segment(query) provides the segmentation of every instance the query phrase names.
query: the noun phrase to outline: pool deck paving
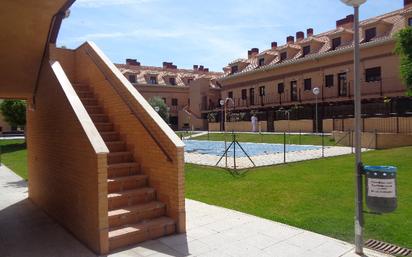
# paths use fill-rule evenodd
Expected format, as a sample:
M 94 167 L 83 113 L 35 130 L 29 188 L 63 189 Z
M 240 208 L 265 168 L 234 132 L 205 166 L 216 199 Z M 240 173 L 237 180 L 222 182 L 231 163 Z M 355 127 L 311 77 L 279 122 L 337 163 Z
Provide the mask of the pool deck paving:
M 233 257 L 250 256 L 277 257 L 355 257 L 353 245 L 342 241 L 304 230 L 232 210 L 206 204 L 197 201 L 186 199 L 187 223 L 187 233 L 165 237 L 155 240 L 148 241 L 126 249 L 113 253 L 107 256 L 120 257 L 166 256 Z M 0 171 L 0 257 L 93 257 L 97 256 L 31 202 L 28 198 L 27 182 L 23 180 L 2 164 Z M 365 249 L 366 256 L 373 257 L 380 257 L 389 256 Z

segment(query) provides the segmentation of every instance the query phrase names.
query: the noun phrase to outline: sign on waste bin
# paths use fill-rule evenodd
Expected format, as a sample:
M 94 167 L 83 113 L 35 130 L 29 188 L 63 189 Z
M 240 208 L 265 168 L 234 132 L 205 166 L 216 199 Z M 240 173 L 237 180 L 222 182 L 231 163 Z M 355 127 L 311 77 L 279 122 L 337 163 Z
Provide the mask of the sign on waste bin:
M 396 178 L 397 168 L 392 166 L 364 166 L 364 170 L 366 177 L 366 201 L 367 207 L 371 210 L 375 212 L 382 213 L 386 213 L 393 212 L 397 207 L 397 182 Z

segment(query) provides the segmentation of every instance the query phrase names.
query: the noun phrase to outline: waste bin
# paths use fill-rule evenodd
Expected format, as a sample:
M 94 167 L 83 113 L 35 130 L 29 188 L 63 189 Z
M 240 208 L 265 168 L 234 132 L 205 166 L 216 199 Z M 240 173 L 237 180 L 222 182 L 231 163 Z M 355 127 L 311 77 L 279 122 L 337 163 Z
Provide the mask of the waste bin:
M 373 211 L 379 213 L 387 213 L 395 211 L 397 207 L 397 181 L 396 177 L 397 173 L 397 168 L 392 166 L 364 166 L 363 170 L 366 176 L 366 203 L 368 208 Z

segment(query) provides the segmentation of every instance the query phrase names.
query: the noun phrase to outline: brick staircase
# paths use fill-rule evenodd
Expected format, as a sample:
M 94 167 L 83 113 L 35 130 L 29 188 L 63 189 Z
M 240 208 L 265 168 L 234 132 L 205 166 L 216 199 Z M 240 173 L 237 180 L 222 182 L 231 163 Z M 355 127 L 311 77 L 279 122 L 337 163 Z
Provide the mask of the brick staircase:
M 171 218 L 165 216 L 166 212 L 166 205 L 156 200 L 156 193 L 155 189 L 148 186 L 148 177 L 140 172 L 139 164 L 134 161 L 133 154 L 127 150 L 127 146 L 126 142 L 122 140 L 102 108 L 99 104 L 94 94 L 88 86 L 83 84 L 74 84 L 74 88 L 107 146 L 110 152 L 108 156 L 108 195 L 109 249 L 111 250 L 133 244 L 175 233 L 176 228 L 175 223 Z

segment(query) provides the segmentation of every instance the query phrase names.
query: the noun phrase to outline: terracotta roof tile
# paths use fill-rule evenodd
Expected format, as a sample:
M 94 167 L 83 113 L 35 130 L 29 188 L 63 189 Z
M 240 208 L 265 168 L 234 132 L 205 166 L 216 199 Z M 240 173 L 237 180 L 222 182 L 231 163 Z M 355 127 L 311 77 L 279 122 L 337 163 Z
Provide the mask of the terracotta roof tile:
M 265 50 L 256 56 L 249 59 L 237 59 L 229 64 L 234 64 L 241 61 L 248 64 L 245 68 L 235 74 L 226 73 L 221 77 L 228 77 L 269 67 L 274 67 L 279 64 L 280 60 L 279 52 L 284 50 L 289 47 L 300 51 L 295 56 L 284 61 L 281 64 L 290 63 L 300 59 L 313 57 L 318 55 L 320 56 L 331 51 L 331 39 L 335 36 L 341 33 L 353 33 L 352 30 L 340 27 L 335 29 L 315 35 L 293 44 L 286 44 L 275 49 L 271 49 Z M 362 21 L 360 23 L 361 28 L 375 23 L 382 22 L 388 25 L 390 29 L 388 33 L 378 38 L 374 38 L 371 42 L 376 42 L 388 40 L 396 33 L 405 26 L 404 19 L 404 15 L 412 13 L 412 6 L 411 8 L 398 10 Z M 301 45 L 313 40 L 324 45 L 319 49 L 317 53 L 311 53 L 302 58 L 302 49 Z M 262 66 L 257 66 L 258 58 L 265 54 L 272 54 L 277 56 L 269 64 Z M 349 42 L 338 47 L 335 51 L 353 47 L 353 42 Z M 361 43 L 363 39 L 363 35 L 361 35 Z

